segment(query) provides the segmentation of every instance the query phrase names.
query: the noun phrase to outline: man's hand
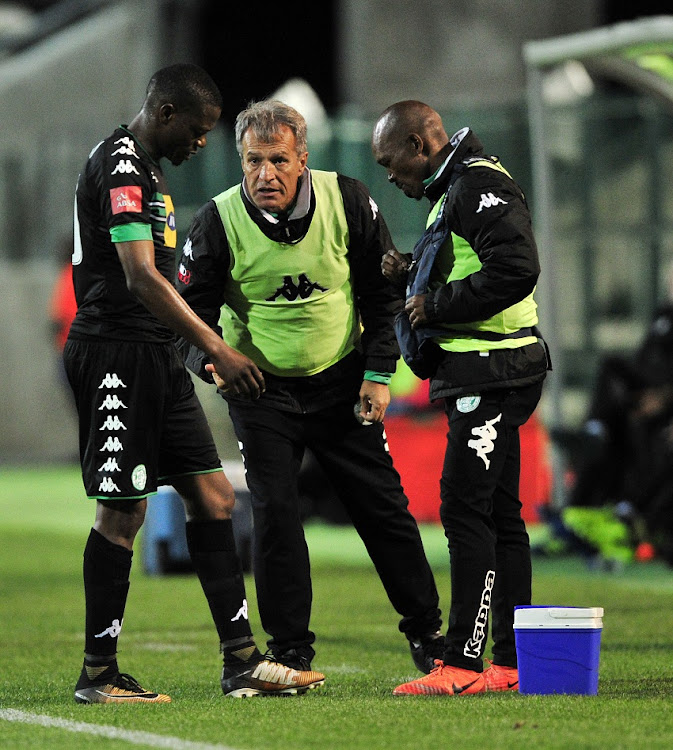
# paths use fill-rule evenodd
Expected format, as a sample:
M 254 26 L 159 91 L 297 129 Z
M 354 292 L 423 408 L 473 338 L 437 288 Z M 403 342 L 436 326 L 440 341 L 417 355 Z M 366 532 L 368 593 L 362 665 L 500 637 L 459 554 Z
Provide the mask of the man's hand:
M 381 266 L 382 273 L 387 279 L 396 284 L 406 284 L 407 273 L 410 265 L 410 261 L 409 256 L 405 256 L 394 249 L 389 249 L 383 256 Z
M 384 418 L 385 412 L 390 402 L 390 393 L 387 385 L 368 380 L 364 380 L 359 393 L 361 408 L 360 415 L 366 422 L 382 422 Z
M 412 329 L 415 329 L 428 323 L 425 313 L 424 304 L 425 306 L 426 295 L 415 295 L 407 299 L 405 306 L 405 311 L 409 318 Z
M 226 351 L 222 356 L 212 357 L 214 363 L 206 365 L 205 369 L 212 374 L 217 387 L 224 392 L 256 400 L 265 389 L 265 385 L 263 375 L 252 360 L 232 348 L 225 345 Z

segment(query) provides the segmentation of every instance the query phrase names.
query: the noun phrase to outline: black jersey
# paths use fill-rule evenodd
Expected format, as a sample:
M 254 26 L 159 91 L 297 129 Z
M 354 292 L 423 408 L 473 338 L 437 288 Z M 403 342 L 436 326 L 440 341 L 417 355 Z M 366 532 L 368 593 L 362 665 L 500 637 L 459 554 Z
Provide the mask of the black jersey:
M 153 240 L 155 252 L 155 264 L 160 273 L 172 283 L 175 266 L 176 229 L 173 205 L 160 167 L 126 128 L 122 126 L 93 149 L 77 183 L 75 209 L 73 275 L 78 312 L 69 332 L 72 339 L 123 340 L 162 342 L 174 340 L 174 333 L 162 323 L 128 290 L 125 275 L 114 243 L 141 240 Z

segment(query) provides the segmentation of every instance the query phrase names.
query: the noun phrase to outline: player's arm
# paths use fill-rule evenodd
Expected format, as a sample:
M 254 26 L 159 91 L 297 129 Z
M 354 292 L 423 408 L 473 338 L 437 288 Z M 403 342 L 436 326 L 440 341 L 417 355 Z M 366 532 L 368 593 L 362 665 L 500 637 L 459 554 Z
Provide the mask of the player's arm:
M 229 246 L 219 213 L 213 201 L 209 201 L 195 213 L 190 225 L 178 264 L 177 274 L 174 283 L 179 294 L 202 320 L 221 337 L 223 333 L 218 321 L 225 301 L 225 290 L 230 260 Z M 198 347 L 180 338 L 177 345 L 189 369 L 196 375 L 207 383 L 213 383 L 214 379 L 206 368 L 210 363 L 208 355 Z
M 263 376 L 255 364 L 249 359 L 226 344 L 189 306 L 170 283 L 156 269 L 154 259 L 154 244 L 150 239 L 115 243 L 118 255 L 124 271 L 129 291 L 136 296 L 151 313 L 180 336 L 207 353 L 216 373 L 224 383 L 224 387 L 233 394 L 257 398 L 264 387 Z

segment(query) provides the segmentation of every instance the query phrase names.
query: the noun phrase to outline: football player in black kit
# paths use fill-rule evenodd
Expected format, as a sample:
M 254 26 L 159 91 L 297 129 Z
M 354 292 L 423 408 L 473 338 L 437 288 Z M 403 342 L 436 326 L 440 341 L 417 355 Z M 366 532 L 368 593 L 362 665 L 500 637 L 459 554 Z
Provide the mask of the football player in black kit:
M 250 630 L 244 582 L 234 544 L 231 517 L 235 494 L 222 469 L 207 422 L 175 344 L 176 333 L 208 352 L 213 369 L 226 383 L 231 392 L 255 399 L 265 387 L 263 377 L 253 362 L 230 347 L 192 311 L 172 287 L 176 236 L 174 208 L 159 163 L 164 157 L 177 166 L 205 146 L 207 133 L 215 126 L 221 114 L 222 96 L 209 75 L 196 65 L 180 64 L 161 69 L 151 78 L 142 108 L 128 126 L 121 126 L 93 149 L 77 183 L 73 272 L 78 308 L 64 352 L 65 365 L 78 408 L 82 475 L 87 495 L 97 501 L 95 521 L 85 548 L 83 566 L 86 612 L 84 665 L 74 693 L 78 703 L 169 702 L 171 697 L 142 688 L 135 679 L 119 671 L 116 655 L 128 591 L 134 539 L 143 522 L 148 498 L 160 484 L 171 484 L 183 498 L 187 521 L 186 530 L 190 555 L 212 613 L 224 661 L 221 684 L 225 696 L 302 693 L 323 683 L 322 673 L 293 670 L 261 655 Z

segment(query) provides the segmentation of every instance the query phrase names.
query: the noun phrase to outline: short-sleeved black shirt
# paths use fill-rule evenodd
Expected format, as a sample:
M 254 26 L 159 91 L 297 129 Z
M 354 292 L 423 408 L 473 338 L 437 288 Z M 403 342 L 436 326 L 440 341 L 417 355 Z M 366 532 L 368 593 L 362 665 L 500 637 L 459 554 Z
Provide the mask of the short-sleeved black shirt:
M 125 276 L 114 243 L 148 239 L 154 242 L 156 268 L 168 281 L 173 281 L 177 237 L 173 204 L 161 169 L 129 131 L 123 125 L 94 148 L 77 183 L 75 207 L 73 274 L 78 310 L 70 331 L 70 338 L 79 339 L 166 342 L 174 339 L 174 333 L 164 325 L 128 290 Z

